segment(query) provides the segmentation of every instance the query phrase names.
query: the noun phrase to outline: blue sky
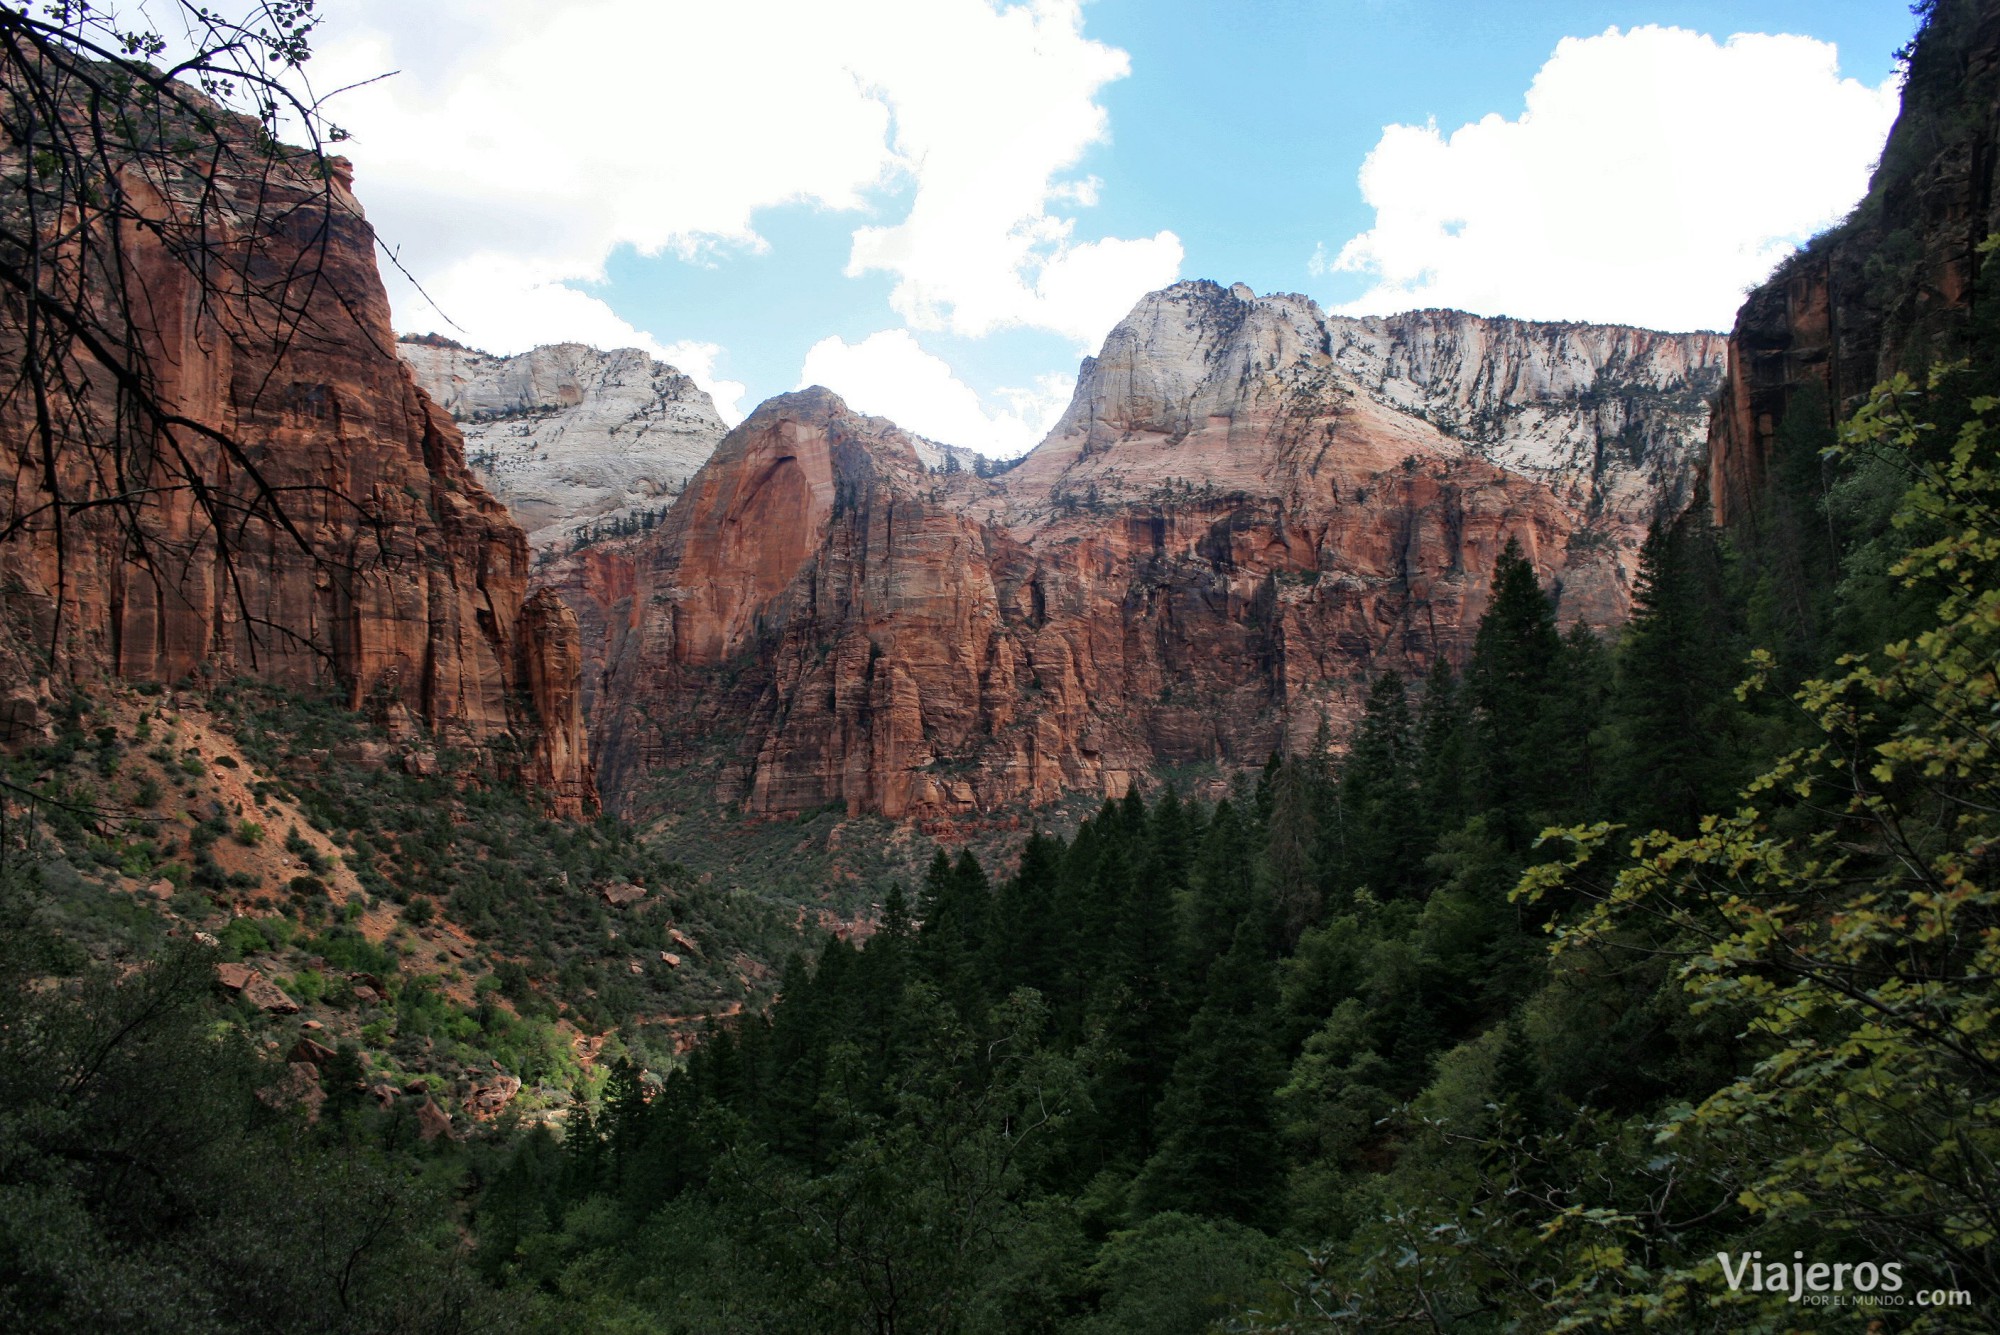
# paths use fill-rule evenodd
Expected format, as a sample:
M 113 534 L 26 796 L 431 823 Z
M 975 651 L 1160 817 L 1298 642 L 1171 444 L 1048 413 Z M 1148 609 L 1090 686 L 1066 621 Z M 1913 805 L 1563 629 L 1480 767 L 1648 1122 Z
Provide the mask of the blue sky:
M 1077 360 L 1144 291 L 1181 276 L 1301 292 L 1350 313 L 1449 303 L 1493 314 L 1724 327 L 1737 294 L 1793 242 L 1839 216 L 1858 194 L 1893 110 L 1893 54 L 1915 23 L 1904 3 L 1347 0 L 1027 0 L 741 0 L 729 6 L 611 0 L 552 7 L 519 0 L 440 0 L 420 12 L 386 0 L 330 6 L 319 80 L 396 69 L 397 77 L 334 105 L 353 132 L 359 195 L 436 302 L 391 281 L 399 329 L 440 329 L 497 352 L 563 339 L 645 346 L 689 368 L 733 414 L 811 378 L 925 433 L 1005 454 L 1031 444 L 1066 397 Z

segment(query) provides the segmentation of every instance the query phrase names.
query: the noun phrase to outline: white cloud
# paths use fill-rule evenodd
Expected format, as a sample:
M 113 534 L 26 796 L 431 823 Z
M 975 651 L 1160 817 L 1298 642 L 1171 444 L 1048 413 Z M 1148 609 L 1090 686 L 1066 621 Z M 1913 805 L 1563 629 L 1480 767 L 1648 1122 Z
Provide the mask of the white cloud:
M 396 69 L 396 77 L 343 95 L 333 117 L 351 131 L 360 192 L 379 228 L 468 341 L 503 352 L 556 337 L 639 342 L 603 301 L 565 285 L 598 280 L 618 246 L 696 257 L 719 246 L 757 248 L 756 211 L 789 202 L 856 211 L 886 197 L 897 213 L 855 232 L 851 272 L 883 268 L 896 275 L 894 306 L 916 325 L 979 333 L 1011 324 L 1044 327 L 1092 344 L 1142 293 L 1175 277 L 1182 251 L 1171 232 L 1136 240 L 1077 241 L 1071 210 L 1094 201 L 1097 182 L 1065 175 L 1107 129 L 1097 90 L 1128 71 L 1125 54 L 1083 37 L 1080 0 L 877 0 L 859 5 L 810 0 L 424 0 L 356 0 L 328 20 L 312 70 L 322 86 Z M 398 324 L 428 328 L 441 322 L 406 283 L 389 277 Z
M 1108 138 L 1107 115 L 1093 99 L 1100 87 L 1129 73 L 1126 54 L 1083 37 L 1080 10 L 1071 0 L 1038 1 L 994 12 L 978 25 L 979 47 L 970 59 L 942 58 L 925 43 L 889 42 L 867 60 L 896 113 L 895 146 L 900 165 L 917 180 L 908 217 L 899 224 L 857 230 L 848 272 L 884 270 L 898 277 L 891 304 L 912 326 L 978 336 L 1000 327 L 1027 325 L 1061 332 L 1089 351 L 1142 294 L 1176 278 L 1184 250 L 1169 230 L 1144 239 L 1077 243 L 1073 220 L 1050 213 L 1051 203 L 1091 204 L 1097 196 L 1096 180 L 1057 180 L 1090 146 Z
M 906 429 L 937 441 L 1000 456 L 1017 455 L 1039 442 L 1067 405 L 1074 378 L 1056 375 L 1041 376 L 1032 388 L 999 390 L 1008 407 L 990 413 L 972 388 L 957 379 L 947 362 L 924 350 L 909 332 L 899 329 L 874 333 L 854 345 L 834 336 L 819 341 L 807 352 L 800 387 L 817 383 L 835 391 L 856 411 L 888 417 Z
M 1388 125 L 1359 174 L 1362 193 L 1376 214 L 1374 228 L 1347 242 L 1330 262 L 1320 250 L 1308 269 L 1365 274 L 1376 284 L 1345 310 L 1358 315 L 1434 305 L 1529 318 L 1611 320 L 1668 329 L 1727 328 L 1745 288 L 1760 281 L 1795 244 L 1841 217 L 1865 190 L 1869 171 L 1897 110 L 1896 80 L 1874 88 L 1839 76 L 1835 46 L 1805 37 L 1738 34 L 1724 42 L 1679 28 L 1645 27 L 1562 41 L 1529 88 L 1524 114 L 1512 121 L 1493 114 L 1444 136 L 1435 126 Z M 1810 132 L 1774 134 L 1771 127 L 1810 127 Z

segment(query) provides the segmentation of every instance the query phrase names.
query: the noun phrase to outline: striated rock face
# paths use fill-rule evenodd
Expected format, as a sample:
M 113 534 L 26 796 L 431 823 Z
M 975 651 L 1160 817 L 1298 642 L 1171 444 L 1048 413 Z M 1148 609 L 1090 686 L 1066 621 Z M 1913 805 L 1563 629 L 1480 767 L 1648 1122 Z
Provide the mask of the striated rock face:
M 1259 764 L 1276 745 L 1307 745 L 1323 724 L 1342 732 L 1376 674 L 1466 653 L 1499 549 L 1514 538 L 1559 591 L 1564 618 L 1606 626 L 1627 615 L 1636 550 L 1652 514 L 1684 495 L 1700 397 L 1716 378 L 1717 338 L 1497 322 L 1431 312 L 1387 322 L 1328 321 L 1309 300 L 1187 282 L 1146 298 L 1084 366 L 1071 407 L 1048 439 L 1017 466 L 992 479 L 927 467 L 912 437 L 815 389 L 770 400 L 725 439 L 655 533 L 636 547 L 629 595 L 606 601 L 610 658 L 593 725 L 608 792 L 627 807 L 643 808 L 646 773 L 720 758 L 724 794 L 769 815 L 835 802 L 896 817 L 962 817 L 1081 791 L 1116 795 L 1163 763 Z
M 20 416 L 0 417 L 0 521 L 20 516 L 24 526 L 0 547 L 0 612 L 57 650 L 57 672 L 167 682 L 195 674 L 249 673 L 299 689 L 339 688 L 352 706 L 420 720 L 447 743 L 523 752 L 560 809 L 579 812 L 596 801 L 579 712 L 574 621 L 529 592 L 529 551 L 523 532 L 466 469 L 459 432 L 396 357 L 370 230 L 339 159 L 329 193 L 303 160 L 260 179 L 140 177 L 135 171 L 125 186 L 155 218 L 179 217 L 206 187 L 228 205 L 215 219 L 220 272 L 252 267 L 258 286 L 203 293 L 149 230 L 122 231 L 123 262 L 162 401 L 193 425 L 172 432 L 187 467 L 170 467 L 159 452 L 125 450 L 131 499 L 119 524 L 103 509 L 78 514 L 58 548 L 34 434 Z M 75 440 L 62 461 L 73 494 L 89 494 L 83 473 L 112 453 Z M 215 434 L 237 444 L 278 498 L 267 502 Z M 218 503 L 199 506 L 190 474 Z M 220 532 L 207 516 L 233 516 Z
M 396 349 L 423 389 L 460 424 L 472 466 L 489 489 L 507 505 L 538 547 L 562 544 L 579 530 L 633 521 L 664 509 L 711 453 L 726 430 L 709 396 L 681 372 L 635 348 L 605 352 L 576 343 L 548 345 L 512 357 L 497 357 L 436 339 L 403 340 Z
M 1328 320 L 1335 361 L 1381 402 L 1416 414 L 1494 463 L 1549 483 L 1589 507 L 1607 508 L 1625 522 L 1688 503 L 1708 423 L 1708 401 L 1722 383 L 1728 340 L 1718 333 L 1669 334 L 1620 326 L 1487 319 L 1449 310 L 1423 310 L 1386 317 Z
M 1747 297 L 1730 336 L 1727 378 L 1713 415 L 1707 453 L 1707 490 L 1719 524 L 1749 523 L 1778 430 L 1800 397 L 1831 426 L 1899 368 L 1920 372 L 1932 360 L 1958 355 L 1970 339 L 1993 339 L 1977 308 L 1986 262 L 1978 244 L 2000 228 L 2000 199 L 1995 193 L 1994 164 L 2000 157 L 2000 6 L 1989 0 L 1938 0 L 1911 55 L 1899 118 L 1891 131 L 1868 195 L 1844 224 L 1816 238 Z

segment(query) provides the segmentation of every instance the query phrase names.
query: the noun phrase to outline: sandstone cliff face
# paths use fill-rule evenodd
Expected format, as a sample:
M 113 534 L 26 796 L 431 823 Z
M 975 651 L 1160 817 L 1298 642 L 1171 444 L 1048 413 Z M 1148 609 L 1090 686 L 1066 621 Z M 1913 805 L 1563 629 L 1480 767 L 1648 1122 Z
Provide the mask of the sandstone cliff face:
M 1070 408 L 1049 438 L 1017 466 L 992 479 L 926 468 L 911 437 L 817 389 L 771 400 L 726 439 L 638 554 L 593 722 L 610 792 L 641 808 L 645 774 L 721 755 L 724 792 L 756 813 L 777 814 L 832 802 L 894 816 L 959 818 L 1082 791 L 1115 795 L 1163 763 L 1258 764 L 1276 745 L 1307 745 L 1323 723 L 1342 732 L 1381 670 L 1423 671 L 1436 653 L 1462 658 L 1485 601 L 1492 562 L 1511 537 L 1559 591 L 1564 617 L 1605 626 L 1627 615 L 1636 549 L 1652 513 L 1681 492 L 1694 423 L 1684 407 L 1714 375 L 1714 338 L 1513 326 L 1455 316 L 1428 330 L 1331 322 L 1305 299 L 1188 282 L 1146 298 L 1085 366 Z M 1592 449 L 1591 471 L 1578 477 L 1550 458 L 1537 474 L 1495 461 L 1573 445 L 1606 422 L 1623 450 Z M 1480 423 L 1451 435 L 1410 407 L 1420 397 L 1437 417 L 1456 404 Z
M 574 707 L 576 656 L 557 611 L 528 597 L 529 553 L 523 532 L 466 469 L 459 433 L 397 360 L 370 230 L 339 159 L 327 209 L 321 182 L 302 165 L 257 180 L 139 177 L 125 182 L 152 217 L 171 218 L 207 186 L 229 203 L 217 218 L 220 264 L 250 266 L 256 284 L 204 293 L 148 230 L 121 232 L 128 283 L 149 324 L 139 328 L 163 403 L 193 424 L 171 433 L 187 464 L 129 449 L 118 455 L 151 471 L 125 480 L 133 496 L 120 523 L 105 509 L 76 514 L 59 547 L 34 434 L 20 416 L 0 420 L 0 464 L 8 474 L 0 515 L 24 524 L 0 549 L 0 594 L 9 622 L 55 647 L 57 672 L 167 682 L 195 674 L 251 673 L 298 689 L 340 688 L 352 706 L 420 720 L 448 743 L 486 747 L 506 737 L 563 812 L 580 813 L 596 803 L 586 740 Z M 196 426 L 234 440 L 273 490 L 268 502 L 216 439 Z M 78 446 L 62 459 L 74 495 L 87 494 L 93 455 Z M 192 478 L 219 503 L 199 506 Z
M 727 430 L 708 395 L 683 373 L 635 348 L 604 352 L 574 342 L 545 346 L 515 356 L 498 357 L 438 341 L 402 341 L 396 349 L 425 391 L 459 423 L 473 468 L 491 492 L 508 506 L 538 548 L 563 544 L 578 530 L 661 510 L 704 462 Z
M 2000 228 L 1994 173 L 2000 154 L 2000 7 L 1989 0 L 1938 0 L 1911 61 L 1899 113 L 1868 194 L 1848 221 L 1811 242 L 1747 297 L 1730 336 L 1727 378 L 1713 415 L 1707 453 L 1707 488 L 1716 519 L 1722 524 L 1748 523 L 1779 428 L 1803 389 L 1829 427 L 1896 370 L 1921 371 L 1932 360 L 1957 355 L 1968 336 L 1991 339 L 1992 327 L 1973 333 L 1983 276 L 1979 243 Z

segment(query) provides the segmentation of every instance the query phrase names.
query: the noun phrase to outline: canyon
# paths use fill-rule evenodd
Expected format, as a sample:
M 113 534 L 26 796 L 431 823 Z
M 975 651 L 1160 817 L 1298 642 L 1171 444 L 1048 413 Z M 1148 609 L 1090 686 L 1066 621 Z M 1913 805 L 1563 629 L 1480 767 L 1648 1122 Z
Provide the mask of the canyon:
M 828 806 L 921 821 L 984 819 L 1077 792 L 1116 796 L 1171 766 L 1223 771 L 1344 734 L 1380 672 L 1424 673 L 1436 657 L 1463 662 L 1501 548 L 1517 542 L 1557 598 L 1564 622 L 1607 630 L 1628 615 L 1638 549 L 1650 523 L 1687 505 L 1726 351 L 1723 336 L 1494 320 L 1435 310 L 1364 321 L 1327 316 L 1306 298 L 1189 281 L 1146 297 L 1083 366 L 1070 407 L 1042 445 L 994 476 L 925 461 L 922 441 L 815 388 L 771 399 L 722 441 L 655 530 L 560 584 L 602 644 L 602 678 L 590 688 L 594 754 L 614 805 L 643 815 L 651 776 L 712 766 L 720 796 L 759 816 Z
M 1723 337 L 1419 311 L 1364 320 L 1327 315 L 1305 297 L 1188 281 L 1145 297 L 1082 366 L 1070 406 L 1036 450 L 999 466 L 856 412 L 821 388 L 775 397 L 730 432 L 692 379 L 642 352 L 557 344 L 498 358 L 435 336 L 395 339 L 349 167 L 322 182 L 299 170 L 238 183 L 235 246 L 260 247 L 259 264 L 304 272 L 291 237 L 252 237 L 258 208 L 326 206 L 316 284 L 228 304 L 202 300 L 187 269 L 137 232 L 123 244 L 159 319 L 149 331 L 164 398 L 210 433 L 180 446 L 242 522 L 224 529 L 183 474 L 166 469 L 124 522 L 90 511 L 62 534 L 32 519 L 6 553 L 9 620 L 80 666 L 143 682 L 249 673 L 304 690 L 335 690 L 410 745 L 463 747 L 540 788 L 561 814 L 587 815 L 603 789 L 617 810 L 645 815 L 655 779 L 702 766 L 719 798 L 759 817 L 830 807 L 919 821 L 1001 819 L 1075 793 L 1115 796 L 1177 768 L 1206 783 L 1284 750 L 1339 743 L 1376 676 L 1465 660 L 1497 554 L 1517 543 L 1556 597 L 1564 622 L 1606 631 L 1628 616 L 1638 549 L 1649 525 L 1688 506 L 1727 349 Z M 16 658 L 5 682 L 8 718 L 32 731 L 46 716 L 47 677 Z M 26 424 L 8 423 L 18 510 L 32 515 L 43 491 Z M 196 188 L 190 178 L 154 189 L 149 206 L 170 217 Z M 295 316 L 303 336 L 276 338 L 261 300 Z

